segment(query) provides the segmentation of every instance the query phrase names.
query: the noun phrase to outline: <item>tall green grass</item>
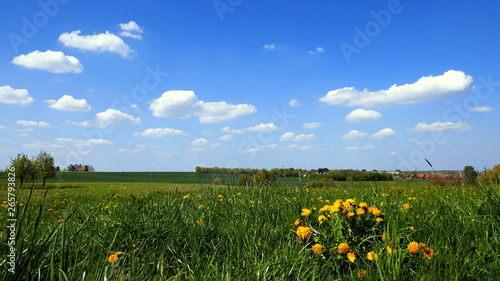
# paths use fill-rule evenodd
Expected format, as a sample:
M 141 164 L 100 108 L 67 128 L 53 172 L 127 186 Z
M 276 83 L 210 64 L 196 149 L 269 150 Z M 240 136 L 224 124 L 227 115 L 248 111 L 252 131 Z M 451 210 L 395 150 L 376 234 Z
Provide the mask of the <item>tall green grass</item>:
M 500 273 L 499 213 L 500 209 L 499 186 L 474 187 L 465 186 L 443 187 L 424 185 L 418 187 L 386 186 L 375 185 L 357 188 L 329 188 L 315 189 L 276 187 L 231 188 L 223 187 L 208 187 L 179 192 L 160 188 L 126 187 L 120 183 L 113 186 L 42 190 L 18 190 L 18 220 L 16 241 L 18 258 L 15 274 L 8 273 L 5 261 L 7 247 L 1 247 L 0 265 L 0 279 L 5 280 L 359 280 L 358 271 L 365 270 L 364 280 L 497 280 Z M 307 243 L 297 241 L 294 222 L 299 217 L 301 208 L 321 208 L 327 201 L 349 198 L 379 206 L 384 213 L 384 231 L 398 251 L 393 256 L 381 251 L 377 262 L 370 262 L 360 257 L 345 271 L 335 259 L 323 259 L 322 254 L 313 254 Z M 410 257 L 405 247 L 411 241 L 423 242 L 436 251 L 432 259 Z M 115 252 L 123 252 L 117 262 L 111 263 L 106 259 Z M 5 240 L 7 229 L 1 224 L 0 233 Z M 6 219 L 6 208 L 1 208 L 0 215 Z M 380 241 L 380 250 L 388 242 Z M 404 203 L 412 208 L 404 209 Z

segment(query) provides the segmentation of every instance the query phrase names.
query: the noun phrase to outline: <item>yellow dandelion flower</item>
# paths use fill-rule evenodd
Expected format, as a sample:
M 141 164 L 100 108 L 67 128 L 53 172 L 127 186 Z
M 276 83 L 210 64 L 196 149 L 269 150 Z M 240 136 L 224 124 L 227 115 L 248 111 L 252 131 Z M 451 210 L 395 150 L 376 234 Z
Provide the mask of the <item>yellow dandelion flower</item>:
M 297 219 L 294 221 L 294 225 L 296 226 L 303 225 L 303 221 L 301 219 Z
M 386 241 L 387 240 L 387 236 L 384 232 L 381 237 L 382 242 L 383 241 Z
M 430 259 L 432 258 L 434 254 L 434 250 L 426 247 L 427 248 L 424 248 L 423 254 L 426 258 Z
M 113 254 L 112 254 L 108 257 L 108 261 L 112 263 L 118 261 L 119 259 L 122 254 L 122 252 L 118 252 Z
M 410 231 L 416 231 L 415 227 L 411 226 L 408 228 Z
M 344 254 L 348 252 L 349 250 L 349 245 L 346 243 L 342 243 L 338 245 L 337 249 L 339 254 Z
M 381 222 L 385 219 L 379 217 L 377 218 L 376 219 L 377 222 Z
M 49 209 L 46 211 L 50 211 L 48 212 L 53 211 L 53 209 Z
M 368 206 L 366 202 L 360 202 L 359 205 L 359 207 L 367 209 L 368 207 Z
M 327 218 L 327 217 L 323 215 L 319 215 L 318 218 L 319 223 L 321 224 L 328 219 Z
M 363 215 L 365 212 L 366 211 L 362 208 L 358 208 L 356 211 L 356 214 L 359 215 Z
M 390 254 L 396 253 L 396 249 L 390 245 L 389 244 L 386 248 L 387 252 Z
M 306 208 L 303 208 L 301 211 L 301 216 L 306 216 L 306 217 L 310 215 L 311 212 L 312 211 Z
M 216 197 L 221 198 L 225 197 L 224 196 L 220 194 Z
M 320 244 L 317 243 L 313 245 L 312 248 L 313 253 L 318 254 L 322 252 L 323 250 L 323 246 Z
M 204 208 L 204 206 L 203 205 L 199 205 L 198 208 L 200 210 Z
M 200 220 L 195 221 L 199 224 L 203 224 L 204 222 L 204 221 L 200 219 Z
M 421 242 L 419 244 L 420 248 L 425 248 L 426 246 L 426 244 Z
M 408 245 L 408 250 L 411 254 L 415 254 L 416 253 L 420 250 L 420 246 L 419 243 L 415 242 L 410 242 Z
M 57 223 L 61 223 L 65 221 L 63 219 L 59 219 L 57 222 Z
M 347 255 L 347 259 L 351 262 L 355 262 L 356 258 L 356 253 L 354 252 L 349 252 Z
M 302 239 L 306 239 L 310 236 L 311 232 L 311 231 L 308 227 L 302 226 L 298 226 L 298 227 L 296 231 L 297 235 Z
M 366 276 L 367 272 L 366 270 L 359 270 L 357 274 L 358 278 L 364 278 Z
M 377 254 L 374 252 L 368 252 L 367 255 L 367 259 L 371 261 L 378 260 L 378 254 Z
M 412 207 L 408 204 L 404 204 L 403 207 L 405 210 L 411 209 Z
M 355 213 L 351 211 L 352 212 L 348 212 L 347 215 L 348 217 L 352 217 L 355 216 Z
M 376 207 L 371 207 L 367 210 L 371 213 L 376 216 L 378 216 L 383 215 L 383 214 L 380 209 L 379 209 Z

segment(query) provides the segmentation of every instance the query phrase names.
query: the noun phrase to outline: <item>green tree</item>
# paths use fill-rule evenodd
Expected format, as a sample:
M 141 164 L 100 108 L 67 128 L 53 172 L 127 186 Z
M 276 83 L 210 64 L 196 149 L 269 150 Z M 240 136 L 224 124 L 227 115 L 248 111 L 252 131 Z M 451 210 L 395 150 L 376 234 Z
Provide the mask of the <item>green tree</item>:
M 478 173 L 472 166 L 465 166 L 464 169 L 464 175 L 466 179 L 466 182 L 470 184 L 475 184 L 477 183 L 477 179 Z
M 19 153 L 16 158 L 12 159 L 11 157 L 11 166 L 15 168 L 15 172 L 16 176 L 20 182 L 20 183 L 19 187 L 22 188 L 24 181 L 32 175 L 34 167 L 33 162 L 27 155 L 23 153 Z
M 46 182 L 47 179 L 53 177 L 57 174 L 55 173 L 56 169 L 54 165 L 54 159 L 51 155 L 44 151 L 40 151 L 40 152 L 35 159 L 35 165 L 42 178 L 43 182 L 42 186 L 45 186 Z

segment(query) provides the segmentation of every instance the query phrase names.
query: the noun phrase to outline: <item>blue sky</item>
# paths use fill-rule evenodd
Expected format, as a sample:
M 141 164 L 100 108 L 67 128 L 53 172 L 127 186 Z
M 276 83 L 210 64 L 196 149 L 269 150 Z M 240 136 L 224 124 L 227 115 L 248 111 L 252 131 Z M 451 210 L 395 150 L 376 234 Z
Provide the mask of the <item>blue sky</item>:
M 3 3 L 0 48 L 0 167 L 8 167 L 11 158 L 21 152 L 36 156 L 41 149 L 51 153 L 61 169 L 73 163 L 92 164 L 98 171 L 193 171 L 195 166 L 269 168 L 276 167 L 385 170 L 420 170 L 429 168 L 424 158 L 430 160 L 436 169 L 460 169 L 469 164 L 479 170 L 499 163 L 500 119 L 500 55 L 498 51 L 500 36 L 499 1 L 358 1 L 248 1 L 244 0 L 186 1 L 112 1 L 42 0 Z

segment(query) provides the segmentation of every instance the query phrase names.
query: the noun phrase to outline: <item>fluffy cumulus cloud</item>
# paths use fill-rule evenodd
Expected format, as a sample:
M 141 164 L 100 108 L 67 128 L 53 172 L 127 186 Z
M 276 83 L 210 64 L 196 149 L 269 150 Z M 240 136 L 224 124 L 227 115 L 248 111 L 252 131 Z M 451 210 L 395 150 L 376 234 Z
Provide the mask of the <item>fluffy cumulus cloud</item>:
M 121 30 L 120 35 L 124 37 L 128 37 L 136 39 L 142 39 L 142 35 L 141 35 L 143 31 L 141 27 L 134 21 L 130 21 L 127 23 L 118 24 Z
M 371 135 L 371 138 L 378 139 L 382 139 L 391 137 L 397 134 L 392 128 L 385 128 Z
M 65 111 L 72 111 L 83 112 L 88 111 L 92 108 L 91 107 L 87 102 L 85 99 L 76 99 L 73 97 L 69 95 L 64 95 L 64 96 L 57 100 L 51 99 L 45 102 L 49 103 L 49 107 L 55 109 Z
M 58 51 L 54 51 L 48 50 L 44 52 L 37 51 L 32 52 L 27 54 L 20 55 L 13 58 L 12 63 L 23 66 L 30 69 L 38 69 L 48 71 L 54 73 L 66 73 L 70 72 L 75 73 L 80 73 L 83 71 L 83 67 L 79 60 L 73 56 L 67 56 L 62 52 Z
M 473 78 L 461 71 L 450 70 L 439 76 L 431 76 L 423 77 L 411 84 L 399 85 L 395 84 L 388 89 L 373 91 L 366 90 L 360 91 L 352 87 L 347 87 L 331 91 L 318 100 L 331 105 L 340 105 L 370 107 L 387 104 L 405 104 L 416 103 L 440 99 L 452 96 L 462 95 L 471 91 L 472 87 Z
M 29 94 L 28 90 L 24 89 L 14 89 L 7 85 L 5 86 L 0 86 L 0 103 L 12 104 L 17 105 L 28 105 L 32 103 L 33 102 L 33 98 L 29 96 Z
M 246 104 L 229 104 L 223 101 L 217 102 L 208 102 L 198 101 L 194 106 L 194 115 L 198 117 L 201 123 L 218 123 L 227 121 L 238 117 L 256 112 L 256 108 L 252 105 Z
M 288 104 L 289 104 L 290 107 L 299 107 L 303 105 L 296 99 L 291 99 L 293 100 L 290 100 Z
M 417 131 L 422 131 L 426 132 L 433 131 L 443 131 L 447 130 L 462 131 L 470 130 L 472 128 L 468 123 L 464 122 L 442 122 L 438 121 L 430 124 L 425 123 L 427 122 L 422 122 L 418 124 L 413 128 L 410 130 Z
M 230 104 L 223 101 L 217 102 L 209 102 L 199 101 L 194 92 L 192 91 L 166 91 L 158 98 L 151 101 L 149 108 L 153 113 L 153 116 L 171 118 L 187 118 L 193 115 L 199 118 L 201 123 L 215 123 L 224 122 L 238 117 L 256 112 L 256 108 L 252 105 L 246 104 Z
M 301 134 L 297 135 L 292 132 L 286 132 L 280 137 L 280 141 L 287 141 L 292 140 L 296 142 L 301 142 L 311 140 L 315 138 L 317 136 L 314 134 Z
M 82 50 L 97 52 L 108 52 L 118 54 L 124 57 L 128 57 L 131 51 L 131 49 L 121 38 L 114 34 L 107 31 L 104 33 L 89 35 L 81 35 L 80 29 L 75 31 L 63 33 L 59 36 L 59 40 L 64 46 L 76 48 Z
M 221 140 L 225 141 L 229 141 L 229 140 L 233 139 L 233 135 L 227 134 L 224 135 L 218 138 Z
M 106 111 L 102 112 L 96 114 L 96 118 L 94 120 L 81 122 L 76 122 L 68 121 L 69 124 L 85 127 L 94 127 L 105 128 L 117 124 L 138 124 L 142 121 L 140 117 L 136 118 L 130 115 L 114 109 L 107 109 Z
M 133 136 L 138 137 L 143 137 L 160 138 L 169 135 L 189 136 L 188 135 L 188 134 L 181 130 L 168 128 L 150 128 L 141 132 L 137 132 L 133 134 Z
M 247 131 L 262 132 L 275 131 L 279 129 L 274 123 L 263 123 L 258 125 L 250 127 L 245 129 Z
M 489 106 L 482 106 L 480 107 L 476 107 L 469 109 L 469 111 L 474 112 L 488 112 L 493 110 L 493 108 Z
M 367 136 L 367 133 L 362 132 L 357 130 L 351 130 L 350 132 L 342 136 L 343 139 L 351 140 L 352 139 L 358 139 L 363 138 Z
M 305 123 L 303 124 L 303 128 L 312 129 L 314 129 L 322 126 L 324 124 L 317 122 L 311 122 L 309 123 Z
M 19 120 L 15 122 L 17 123 L 16 124 L 28 127 L 37 127 L 48 128 L 53 126 L 44 121 L 31 121 L 23 120 Z
M 345 116 L 345 120 L 351 122 L 359 122 L 376 120 L 381 118 L 382 116 L 383 115 L 378 112 L 373 110 L 357 109 L 351 112 L 347 115 Z

